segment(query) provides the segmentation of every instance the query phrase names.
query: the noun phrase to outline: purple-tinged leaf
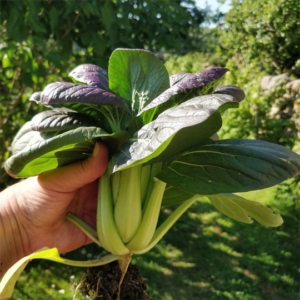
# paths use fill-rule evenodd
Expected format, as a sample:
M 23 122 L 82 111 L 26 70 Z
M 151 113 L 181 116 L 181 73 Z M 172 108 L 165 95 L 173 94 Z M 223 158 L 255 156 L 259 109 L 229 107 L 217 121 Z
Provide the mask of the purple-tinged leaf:
M 119 107 L 128 112 L 129 112 L 128 108 L 125 102 L 112 93 L 96 87 L 85 85 L 66 82 L 56 82 L 46 86 L 41 95 L 41 103 L 47 105 L 58 104 L 62 105 L 68 103 L 79 103 L 101 105 L 106 105 L 115 106 Z
M 31 101 L 40 102 L 41 100 L 41 96 L 42 92 L 40 91 L 38 92 L 36 92 L 31 95 L 29 99 Z
M 191 73 L 178 73 L 176 74 L 175 74 L 171 76 L 170 77 L 170 83 L 171 87 L 176 84 L 180 81 L 185 77 Z
M 175 105 L 177 105 L 185 101 L 197 96 L 202 95 L 213 93 L 216 87 L 219 83 L 219 81 L 228 70 L 228 69 L 220 67 L 214 67 L 195 74 L 189 73 L 181 73 L 171 76 L 171 81 L 173 84 L 170 88 L 166 90 L 146 106 L 138 115 L 142 116 L 144 123 L 148 123 L 152 120 L 162 111 Z M 160 109 L 158 110 L 159 105 Z
M 241 102 L 245 97 L 245 93 L 239 88 L 235 86 L 227 85 L 221 85 L 223 86 L 218 86 L 215 91 L 214 94 L 227 94 L 232 96 L 239 102 Z
M 69 76 L 73 78 L 76 82 L 83 83 L 87 84 L 88 85 L 97 87 L 108 91 L 109 90 L 108 83 L 108 73 L 103 69 L 95 65 L 91 64 L 83 64 L 78 66 L 69 73 Z
M 43 132 L 62 131 L 70 130 L 79 127 L 99 126 L 98 122 L 94 119 L 89 116 L 84 115 L 68 109 L 54 109 L 52 110 L 44 111 L 34 116 L 31 122 L 31 129 L 35 131 Z

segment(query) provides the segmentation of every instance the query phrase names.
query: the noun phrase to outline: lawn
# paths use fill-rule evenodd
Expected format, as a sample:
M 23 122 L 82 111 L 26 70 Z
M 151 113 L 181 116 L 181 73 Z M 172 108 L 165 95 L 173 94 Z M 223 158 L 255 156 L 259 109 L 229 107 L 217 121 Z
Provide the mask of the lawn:
M 266 228 L 257 223 L 251 225 L 239 223 L 224 216 L 217 212 L 209 202 L 204 199 L 195 204 L 177 223 L 157 246 L 151 251 L 141 256 L 134 257 L 133 263 L 139 266 L 148 286 L 148 292 L 153 299 L 172 300 L 184 300 L 199 299 L 203 300 L 226 299 L 237 299 L 250 300 L 269 299 L 295 300 L 300 298 L 299 286 L 300 282 L 300 271 L 299 267 L 300 251 L 299 225 L 296 219 L 284 216 L 284 224 L 277 228 Z M 51 300 L 58 299 L 73 299 L 74 284 L 79 281 L 85 270 L 43 261 L 32 261 L 18 281 L 13 299 Z M 101 254 L 101 249 L 94 245 L 90 245 L 68 254 L 67 258 L 78 259 L 90 259 L 96 257 L 92 254 Z M 272 208 L 272 199 L 275 189 L 271 188 L 258 192 L 244 193 L 243 196 L 249 199 L 258 200 Z M 170 213 L 172 208 L 166 208 L 161 215 L 162 220 Z M 74 299 L 84 299 L 79 292 Z

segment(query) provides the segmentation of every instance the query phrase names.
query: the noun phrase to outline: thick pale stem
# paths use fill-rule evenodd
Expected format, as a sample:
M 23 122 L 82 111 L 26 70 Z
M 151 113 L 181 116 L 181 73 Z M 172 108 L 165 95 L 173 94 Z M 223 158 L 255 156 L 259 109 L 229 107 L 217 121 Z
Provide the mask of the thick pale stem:
M 162 163 L 160 161 L 159 163 L 155 163 L 151 165 L 151 169 L 148 184 L 146 195 L 144 202 L 143 209 L 143 215 L 145 212 L 145 208 L 147 207 L 147 203 L 149 200 L 154 186 L 156 182 L 154 177 L 161 171 L 162 167 Z
M 132 240 L 125 246 L 132 251 L 145 249 L 150 242 L 152 238 L 156 228 L 162 200 L 166 185 L 167 184 L 157 179 L 155 184 L 150 197 L 147 203 L 147 206 L 144 213 L 141 224 L 137 232 Z
M 115 205 L 117 201 L 117 198 L 119 194 L 120 181 L 121 177 L 121 172 L 117 172 L 111 175 L 112 192 L 114 204 Z
M 155 246 L 167 232 L 181 216 L 192 204 L 200 198 L 200 196 L 199 195 L 195 195 L 195 196 L 188 200 L 184 202 L 178 207 L 176 209 L 156 230 L 152 239 L 148 246 L 142 250 L 132 251 L 131 252 L 131 253 L 136 254 L 142 254 L 147 252 Z
M 131 168 L 121 171 L 121 180 L 119 189 L 119 193 L 115 207 L 114 214 L 117 227 L 121 237 L 124 243 L 128 243 L 133 237 L 137 231 L 139 227 L 141 220 L 142 216 L 141 199 L 140 182 L 141 170 L 141 166 Z
M 65 219 L 71 222 L 75 225 L 82 231 L 91 239 L 97 244 L 100 246 L 102 246 L 99 241 L 98 239 L 97 232 L 95 229 L 83 220 L 74 214 L 70 212 L 65 216 Z
M 120 236 L 114 220 L 113 209 L 113 202 L 111 192 L 111 187 L 108 172 L 107 172 L 101 176 L 99 180 L 98 198 L 97 213 L 97 231 L 100 242 L 106 250 L 114 254 L 119 255 L 125 255 L 129 253 L 128 249 L 123 243 Z
M 141 195 L 142 205 L 145 201 L 147 190 L 148 185 L 150 176 L 151 169 L 151 165 L 145 165 L 147 166 L 143 166 L 141 172 Z

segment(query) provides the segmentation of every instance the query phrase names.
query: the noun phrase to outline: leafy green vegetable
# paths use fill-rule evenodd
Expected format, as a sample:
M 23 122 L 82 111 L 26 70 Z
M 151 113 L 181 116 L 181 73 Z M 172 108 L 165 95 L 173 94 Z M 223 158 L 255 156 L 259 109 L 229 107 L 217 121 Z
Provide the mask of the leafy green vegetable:
M 218 140 L 217 131 L 222 127 L 222 112 L 229 108 L 236 108 L 245 96 L 243 90 L 233 86 L 218 86 L 222 77 L 228 70 L 224 68 L 211 68 L 195 74 L 181 73 L 169 77 L 163 63 L 149 51 L 133 49 L 118 49 L 112 54 L 109 64 L 109 75 L 100 67 L 88 64 L 78 66 L 70 74 L 74 82 L 51 83 L 41 92 L 34 93 L 30 99 L 51 109 L 37 115 L 23 126 L 12 143 L 12 156 L 5 162 L 5 169 L 11 175 L 17 177 L 33 176 L 88 157 L 92 152 L 96 141 L 100 140 L 107 145 L 109 152 L 109 168 L 99 180 L 97 215 L 97 229 L 93 228 L 75 215 L 69 214 L 65 218 L 73 223 L 94 241 L 111 253 L 101 264 L 118 259 L 123 260 L 134 254 L 141 254 L 150 250 L 164 235 L 185 211 L 200 197 L 208 197 L 214 206 L 226 215 L 242 222 L 251 223 L 249 216 L 266 226 L 280 226 L 282 218 L 258 203 L 235 196 L 220 193 L 241 192 L 265 188 L 300 174 L 300 157 L 295 153 L 281 146 L 254 140 Z M 64 263 L 69 263 L 60 258 L 54 249 L 27 256 L 10 269 L 1 284 L 2 294 L 9 295 L 17 278 L 29 259 L 44 258 Z M 157 222 L 161 206 L 180 204 L 167 219 L 157 229 Z

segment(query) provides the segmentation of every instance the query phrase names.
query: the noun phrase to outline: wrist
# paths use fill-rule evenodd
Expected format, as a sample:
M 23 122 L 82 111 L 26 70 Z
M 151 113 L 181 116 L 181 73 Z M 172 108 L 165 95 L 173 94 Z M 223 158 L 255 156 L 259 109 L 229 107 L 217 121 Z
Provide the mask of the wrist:
M 0 277 L 2 277 L 7 270 L 9 268 L 16 262 L 23 257 L 29 254 L 28 240 L 24 226 L 21 221 L 21 213 L 18 204 L 17 198 L 15 194 L 11 188 L 9 188 L 0 193 L 0 238 L 1 242 L 0 251 Z

